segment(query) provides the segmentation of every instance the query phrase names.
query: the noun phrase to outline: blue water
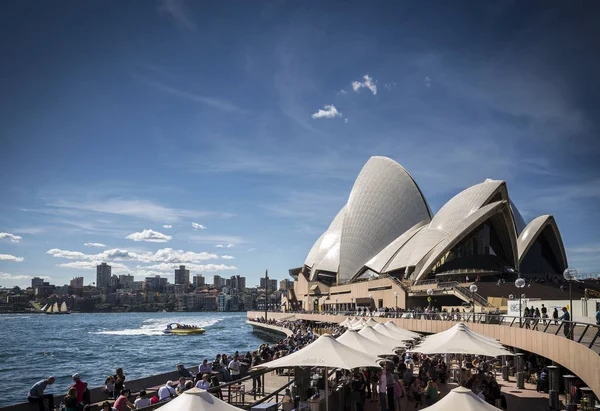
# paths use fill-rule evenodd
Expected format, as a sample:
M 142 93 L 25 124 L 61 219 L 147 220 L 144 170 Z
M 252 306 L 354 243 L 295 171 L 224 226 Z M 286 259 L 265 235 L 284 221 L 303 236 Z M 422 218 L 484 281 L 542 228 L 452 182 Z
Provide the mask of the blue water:
M 107 375 L 113 375 L 116 367 L 122 367 L 129 380 L 175 370 L 177 363 L 181 362 L 190 367 L 199 365 L 204 358 L 212 360 L 217 353 L 231 354 L 236 350 L 244 352 L 257 349 L 263 341 L 252 332 L 252 327 L 245 324 L 246 313 L 101 313 L 95 314 L 78 314 L 51 316 L 42 314 L 26 315 L 0 315 L 0 379 L 2 386 L 0 393 L 0 407 L 25 401 L 29 388 L 36 382 L 53 374 L 58 380 L 45 391 L 56 394 L 65 393 L 72 382 L 71 375 L 77 372 L 91 387 L 102 386 Z M 203 335 L 163 335 L 162 330 L 170 322 L 180 322 L 197 325 L 207 329 Z

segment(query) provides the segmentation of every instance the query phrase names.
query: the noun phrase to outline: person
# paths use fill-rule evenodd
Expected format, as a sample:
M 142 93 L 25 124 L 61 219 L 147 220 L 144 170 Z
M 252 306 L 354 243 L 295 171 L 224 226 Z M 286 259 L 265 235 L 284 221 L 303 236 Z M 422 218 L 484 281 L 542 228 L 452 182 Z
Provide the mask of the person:
M 110 398 L 114 398 L 115 394 L 115 387 L 114 389 L 115 381 L 113 375 L 109 375 L 105 380 L 104 391 L 109 397 Z
M 115 382 L 114 385 L 114 392 L 115 400 L 120 394 L 121 390 L 125 389 L 124 388 L 124 384 L 126 376 L 124 374 L 122 368 L 116 368 L 115 373 L 113 377 Z
M 180 376 L 185 378 L 192 379 L 193 377 L 190 371 L 185 368 L 184 364 L 181 363 L 176 366 Z
M 64 408 L 65 406 L 64 411 L 78 411 L 78 407 L 79 403 L 77 399 L 77 389 L 74 387 L 70 387 L 66 395 L 63 400 Z
M 523 318 L 524 324 L 526 329 L 530 329 L 530 311 L 528 307 L 526 306 L 525 306 L 523 314 Z
M 231 377 L 234 381 L 240 378 L 241 363 L 240 363 L 238 355 L 235 355 L 233 360 L 229 362 L 228 369 L 229 367 Z
M 596 324 L 599 325 L 600 325 L 600 307 L 599 307 L 595 315 Z
M 76 389 L 77 393 L 77 404 L 79 404 L 83 402 L 83 397 L 84 393 L 87 388 L 87 383 L 83 382 L 80 377 L 81 376 L 77 373 L 76 373 L 71 376 L 74 382 L 74 383 L 71 387 Z
M 547 378 L 548 378 L 547 368 L 544 367 L 538 375 L 536 387 L 536 391 L 539 392 L 547 392 L 547 388 L 548 382 Z
M 290 389 L 289 388 L 285 390 L 285 393 L 282 399 L 282 410 L 285 411 L 290 411 L 293 409 L 293 405 L 294 405 Z
M 363 405 L 361 396 L 360 392 L 361 392 L 362 383 L 357 372 L 353 373 L 353 379 L 351 383 L 351 402 L 355 406 L 352 408 L 358 411 L 363 411 Z
M 401 406 L 401 401 L 406 398 L 406 393 L 404 388 L 403 381 L 396 378 L 394 378 L 394 384 L 393 388 L 394 392 L 394 402 L 395 406 L 394 409 L 395 411 L 399 411 L 404 408 L 407 408 Z
M 381 411 L 386 411 L 387 407 L 386 406 L 387 384 L 387 372 L 386 368 L 382 368 L 382 370 L 379 376 L 379 380 L 378 387 L 380 407 Z
M 427 406 L 431 406 L 436 401 L 439 394 L 439 392 L 436 385 L 433 381 L 434 380 L 430 380 L 427 382 L 427 386 L 425 392 L 425 401 Z
M 134 402 L 135 409 L 138 409 L 147 407 L 151 405 L 151 399 L 147 397 L 147 394 L 145 390 L 141 390 L 138 395 Z
M 210 387 L 210 383 L 208 380 L 208 374 L 203 374 L 201 380 L 197 382 L 196 387 L 204 390 L 208 390 Z
M 260 376 L 257 376 L 253 377 L 253 387 L 252 392 L 256 392 L 256 393 L 260 392 L 261 388 L 261 380 Z M 251 365 L 252 367 L 253 368 L 261 364 L 262 362 L 256 351 L 252 353 L 252 361 Z
M 101 411 L 118 411 L 115 408 L 111 407 L 110 403 L 108 401 L 104 401 L 101 408 Z
M 378 372 L 373 369 L 370 373 L 370 380 L 372 396 L 371 397 L 371 402 L 375 402 L 378 401 L 377 389 L 379 378 Z
M 547 323 L 548 316 L 547 312 L 547 308 L 542 303 L 541 309 L 541 313 L 543 324 L 544 325 L 548 324 Z
M 169 380 L 165 385 L 160 388 L 159 388 L 158 392 L 159 400 L 162 401 L 168 402 L 169 401 L 177 396 L 177 394 L 174 388 L 174 382 Z
M 566 307 L 562 308 L 563 313 L 561 317 L 557 318 L 562 321 L 566 321 L 568 322 L 564 323 L 564 327 L 563 332 L 566 338 L 572 339 L 571 331 L 570 314 Z
M 135 409 L 135 405 L 130 402 L 128 398 L 130 394 L 130 390 L 124 388 L 124 389 L 121 390 L 120 395 L 116 400 L 114 404 L 114 408 L 118 411 L 125 411 L 126 407 L 127 407 L 132 410 Z
M 178 381 L 179 381 L 178 385 L 176 387 L 176 391 L 179 395 L 180 394 L 185 391 L 186 387 L 186 381 L 184 377 L 180 377 Z
M 555 306 L 553 313 L 553 317 L 554 325 L 558 325 L 558 320 L 559 314 L 557 309 Z
M 50 410 L 54 410 L 54 399 L 52 394 L 44 394 L 44 390 L 46 389 L 48 385 L 52 385 L 55 381 L 55 376 L 51 376 L 46 379 L 40 381 L 33 385 L 30 390 L 28 396 L 28 402 L 33 403 L 37 403 L 40 411 L 45 411 L 46 408 L 44 404 L 47 399 L 48 405 Z

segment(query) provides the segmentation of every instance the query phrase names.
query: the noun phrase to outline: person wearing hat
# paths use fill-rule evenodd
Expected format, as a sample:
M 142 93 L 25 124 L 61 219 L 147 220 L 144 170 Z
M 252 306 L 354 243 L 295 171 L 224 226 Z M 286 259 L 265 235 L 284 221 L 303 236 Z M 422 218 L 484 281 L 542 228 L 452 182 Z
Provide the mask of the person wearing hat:
M 158 390 L 159 401 L 165 401 L 165 402 L 169 401 L 177 396 L 177 394 L 174 388 L 174 382 L 169 380 L 167 383 Z
M 74 384 L 72 384 L 71 388 L 75 388 L 77 391 L 77 403 L 80 404 L 84 401 L 83 400 L 84 393 L 87 388 L 87 383 L 83 382 L 81 379 L 80 374 L 76 373 L 72 375 L 72 377 Z
M 33 385 L 30 390 L 28 396 L 28 402 L 33 403 L 37 403 L 40 411 L 45 411 L 46 409 L 44 402 L 48 400 L 49 409 L 54 409 L 54 400 L 52 394 L 44 394 L 44 391 L 47 387 L 55 382 L 55 377 L 51 376 L 46 379 L 40 381 Z

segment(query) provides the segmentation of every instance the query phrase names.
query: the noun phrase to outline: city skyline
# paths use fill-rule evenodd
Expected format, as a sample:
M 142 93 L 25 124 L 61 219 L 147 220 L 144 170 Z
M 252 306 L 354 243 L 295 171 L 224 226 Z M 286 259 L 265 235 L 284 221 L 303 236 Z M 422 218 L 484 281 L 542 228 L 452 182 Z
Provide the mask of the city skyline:
M 372 155 L 388 156 L 412 173 L 434 214 L 456 193 L 488 178 L 505 181 L 527 224 L 538 215 L 553 214 L 560 229 L 570 267 L 590 276 L 600 274 L 600 181 L 598 123 L 599 95 L 595 71 L 599 60 L 592 39 L 600 36 L 597 18 L 600 5 L 534 1 L 525 4 L 508 1 L 421 4 L 404 2 L 316 4 L 309 8 L 299 3 L 197 3 L 179 0 L 131 3 L 66 1 L 52 5 L 27 0 L 3 4 L 0 19 L 6 40 L 0 47 L 6 65 L 2 67 L 0 115 L 4 128 L 0 153 L 0 287 L 28 286 L 34 276 L 61 286 L 80 276 L 86 285 L 96 281 L 96 266 L 103 261 L 112 266 L 112 275 L 130 274 L 138 281 L 157 274 L 174 283 L 174 269 L 186 264 L 191 281 L 195 275 L 229 277 L 242 274 L 251 285 L 259 284 L 267 268 L 272 279 L 289 279 L 288 270 L 302 265 L 312 245 L 343 206 L 361 168 Z

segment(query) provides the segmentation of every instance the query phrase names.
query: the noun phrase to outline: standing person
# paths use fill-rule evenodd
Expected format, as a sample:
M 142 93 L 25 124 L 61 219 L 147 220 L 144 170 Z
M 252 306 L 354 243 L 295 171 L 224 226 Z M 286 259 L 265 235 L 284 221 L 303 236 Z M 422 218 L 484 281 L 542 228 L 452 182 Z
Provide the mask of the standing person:
M 530 315 L 530 311 L 528 307 L 526 305 L 523 312 L 523 314 L 524 324 L 526 329 L 530 329 L 530 318 L 529 320 Z
M 254 376 L 253 379 L 253 387 L 252 392 L 256 393 L 260 392 L 261 388 L 261 381 L 260 376 Z M 255 367 L 258 366 L 262 362 L 260 358 L 255 351 L 252 354 L 252 361 L 251 365 L 253 369 Z
M 49 409 L 52 410 L 54 409 L 54 400 L 52 394 L 44 394 L 44 391 L 47 387 L 55 382 L 55 376 L 51 376 L 46 379 L 40 381 L 33 385 L 30 390 L 28 396 L 28 402 L 33 403 L 37 403 L 40 411 L 45 411 L 46 408 L 44 402 L 48 400 Z
M 541 310 L 541 315 L 543 323 L 543 325 L 546 325 L 547 323 L 548 316 L 547 312 L 547 308 L 542 303 Z
M 378 387 L 380 407 L 381 411 L 386 411 L 387 409 L 386 405 L 387 383 L 387 372 L 386 368 L 382 368 L 382 370 L 379 377 Z
M 431 380 L 427 381 L 427 385 L 425 393 L 425 401 L 427 406 L 431 406 L 436 401 L 439 394 L 436 384 Z
M 559 320 L 563 321 L 567 321 L 564 325 L 564 329 L 563 331 L 566 338 L 571 339 L 572 339 L 571 331 L 572 325 L 570 322 L 570 314 L 566 307 L 562 308 L 563 313 L 561 317 L 559 317 Z
M 555 306 L 553 313 L 553 317 L 554 325 L 558 325 L 558 321 L 559 315 L 557 308 Z
M 238 355 L 235 355 L 232 361 L 229 362 L 228 369 L 229 367 L 231 377 L 233 381 L 238 380 L 240 377 L 241 363 L 240 363 Z
M 74 383 L 71 387 L 71 388 L 75 388 L 77 392 L 77 404 L 81 404 L 83 400 L 84 393 L 87 388 L 87 383 L 83 382 L 80 377 L 81 376 L 77 373 L 76 373 L 71 376 L 74 382 Z
M 124 384 L 126 377 L 124 373 L 123 372 L 122 368 L 116 368 L 115 373 L 114 377 L 113 375 L 114 381 L 114 389 L 115 399 L 119 398 L 120 393 L 124 388 Z
M 378 371 L 374 370 L 376 369 L 371 369 L 370 372 L 370 382 L 372 395 L 371 398 L 371 402 L 375 402 L 378 400 L 377 389 L 379 378 Z
M 109 397 L 110 398 L 115 398 L 115 381 L 113 376 L 109 375 L 105 380 L 104 391 Z
M 361 389 L 361 381 L 357 371 L 353 375 L 353 379 L 351 383 L 351 402 L 353 405 L 353 410 L 358 411 L 363 411 L 363 405 L 361 395 L 360 393 Z
M 541 317 L 541 313 L 539 309 L 540 308 L 535 308 L 534 315 L 533 314 L 534 320 L 534 328 L 537 332 L 538 328 L 538 325 Z

